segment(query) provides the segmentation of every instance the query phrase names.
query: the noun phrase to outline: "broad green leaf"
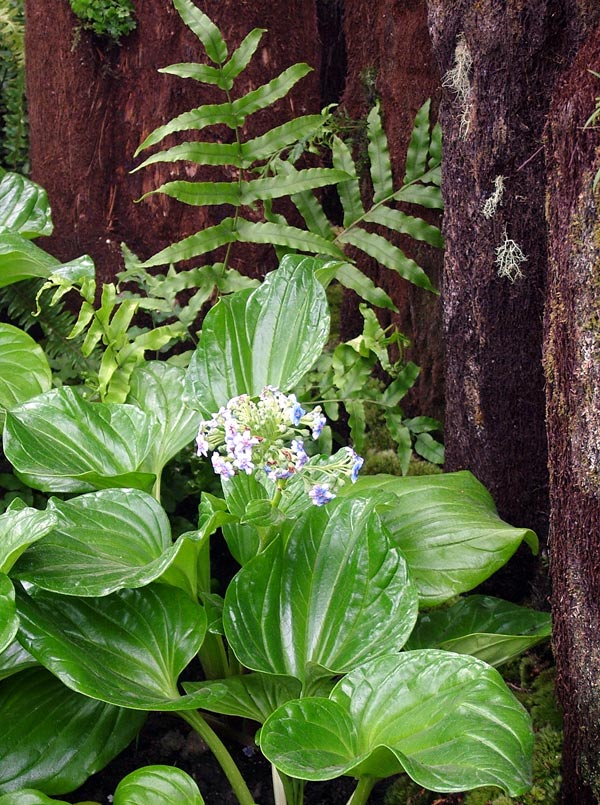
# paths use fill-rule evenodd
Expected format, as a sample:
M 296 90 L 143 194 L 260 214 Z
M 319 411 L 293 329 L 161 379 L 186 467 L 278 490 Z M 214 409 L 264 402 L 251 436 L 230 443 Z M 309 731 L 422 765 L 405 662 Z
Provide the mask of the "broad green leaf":
M 151 465 L 158 474 L 169 460 L 195 439 L 199 424 L 199 417 L 197 412 L 187 407 L 184 402 L 185 371 L 163 361 L 145 362 L 134 369 L 130 379 L 130 391 L 126 402 L 137 406 L 148 415 L 153 416 L 160 423 L 160 431 L 155 437 L 151 450 Z
M 434 606 L 476 587 L 507 562 L 523 541 L 528 543 L 533 552 L 537 552 L 537 538 L 530 529 L 513 527 L 500 519 L 490 495 L 480 482 L 468 471 L 436 475 L 404 478 L 382 475 L 359 478 L 352 488 L 344 487 L 339 495 L 367 495 L 376 492 L 390 493 L 390 500 L 380 511 L 383 521 L 391 533 L 393 542 L 402 550 L 419 591 L 420 603 L 425 606 Z
M 28 334 L 14 326 L 0 323 L 0 427 L 4 421 L 4 411 L 51 388 L 52 378 L 50 367 L 42 349 Z
M 0 681 L 20 672 L 26 668 L 38 665 L 37 661 L 24 649 L 15 638 L 4 650 L 0 652 Z
M 232 104 L 232 110 L 237 120 L 238 125 L 242 125 L 246 117 L 262 109 L 266 108 L 287 95 L 295 84 L 313 70 L 305 63 L 297 63 L 286 69 L 281 74 L 265 84 L 237 99 Z
M 430 141 L 430 110 L 431 102 L 429 98 L 421 107 L 418 111 L 415 119 L 407 153 L 406 166 L 406 171 L 404 179 L 405 185 L 421 177 L 426 172 L 429 153 Z
M 202 165 L 232 165 L 238 168 L 242 168 L 242 159 L 239 145 L 235 143 L 231 144 L 216 142 L 187 142 L 149 156 L 137 167 L 134 172 L 155 163 L 169 163 L 183 160 Z
M 25 279 L 38 278 L 46 279 L 61 264 L 58 260 L 20 234 L 4 233 L 0 239 L 0 288 Z
M 172 766 L 155 765 L 143 767 L 132 772 L 122 779 L 116 788 L 113 800 L 113 805 L 150 805 L 174 805 L 174 803 L 186 803 L 186 805 L 204 805 L 204 801 L 195 782 L 187 773 L 180 769 Z
M 207 313 L 198 346 L 189 367 L 186 385 L 189 404 L 199 408 L 205 416 L 214 413 L 231 398 L 243 393 L 258 395 L 266 385 L 272 385 L 284 391 L 291 389 L 317 360 L 328 336 L 329 320 L 325 291 L 313 274 L 318 260 L 288 255 L 277 270 L 268 274 L 262 285 L 252 292 L 242 291 L 223 299 Z
M 189 0 L 172 0 L 183 21 L 201 41 L 209 58 L 215 63 L 222 64 L 227 60 L 227 48 L 220 31 L 210 18 Z
M 56 515 L 48 510 L 42 511 L 14 503 L 0 517 L 0 573 L 8 573 L 21 555 L 29 546 L 49 533 L 56 523 Z
M 103 596 L 123 588 L 141 587 L 158 578 L 171 562 L 171 533 L 167 515 L 153 497 L 136 489 L 110 489 L 79 496 L 68 501 L 51 498 L 48 509 L 56 516 L 56 525 L 48 535 L 27 550 L 12 572 L 15 577 L 35 584 L 44 589 L 67 595 L 88 596 Z
M 255 28 L 248 33 L 239 46 L 234 52 L 228 62 L 223 66 L 222 71 L 224 77 L 228 83 L 233 84 L 233 80 L 246 68 L 255 52 L 266 29 Z
M 20 619 L 19 640 L 32 655 L 68 687 L 93 699 L 136 710 L 166 710 L 192 709 L 195 705 L 185 701 L 190 697 L 180 697 L 177 686 L 178 676 L 198 651 L 203 641 L 206 629 L 206 617 L 203 609 L 181 590 L 161 584 L 155 584 L 140 589 L 119 591 L 101 598 L 75 598 L 38 591 L 33 599 L 23 594 L 18 596 L 18 611 Z
M 4 573 L 0 573 L 0 653 L 7 649 L 12 642 L 16 634 L 18 627 L 18 619 L 16 613 L 14 588 L 10 579 Z
M 382 124 L 379 104 L 377 102 L 367 116 L 368 151 L 370 163 L 370 172 L 374 190 L 373 203 L 378 203 L 392 195 L 394 190 L 392 169 L 387 138 Z
M 437 248 L 443 248 L 444 243 L 440 228 L 429 224 L 421 218 L 415 217 L 382 205 L 371 209 L 365 216 L 365 220 L 371 222 L 382 225 L 400 233 L 409 235 L 412 239 L 423 241 Z
M 421 433 L 417 435 L 414 447 L 416 453 L 430 462 L 439 465 L 443 464 L 445 459 L 445 453 L 444 446 L 433 438 L 429 433 Z
M 11 232 L 17 233 L 28 239 L 40 236 L 48 236 L 52 234 L 53 228 L 50 209 L 46 191 L 39 185 L 24 176 L 11 172 L 0 171 L 0 234 Z
M 19 791 L 11 792 L 10 794 L 0 795 L 0 805 L 70 805 L 66 801 L 50 798 L 40 791 L 32 789 L 22 789 Z M 87 805 L 87 803 L 82 804 Z M 96 805 L 96 803 L 91 804 Z
M 340 242 L 349 244 L 363 251 L 383 265 L 395 271 L 406 280 L 419 287 L 437 293 L 423 269 L 413 260 L 405 255 L 403 251 L 391 244 L 386 238 L 358 227 L 344 231 L 338 238 Z
M 474 595 L 461 599 L 453 605 L 420 613 L 414 630 L 406 644 L 406 649 L 436 648 L 475 656 L 491 665 L 498 666 L 550 637 L 551 631 L 551 618 L 549 613 L 535 611 L 509 602 L 487 596 Z
M 87 402 L 69 387 L 62 387 L 38 396 L 7 413 L 4 435 L 4 448 L 6 455 L 24 481 L 34 488 L 52 492 L 85 492 L 96 488 L 121 487 L 150 488 L 155 478 L 143 470 L 143 465 L 157 437 L 158 422 L 134 406 Z
M 395 311 L 397 311 L 397 308 L 387 293 L 376 285 L 371 279 L 351 263 L 344 262 L 339 267 L 336 273 L 336 278 L 343 286 L 351 289 L 363 299 L 373 305 Z
M 248 168 L 255 162 L 264 160 L 279 152 L 283 149 L 294 144 L 298 141 L 308 137 L 317 131 L 323 125 L 323 116 L 319 115 L 308 115 L 295 118 L 260 135 L 241 144 L 241 152 L 243 156 L 243 167 Z M 288 166 L 289 162 L 281 161 L 278 165 Z
M 286 540 L 282 537 L 242 568 L 230 584 L 225 597 L 224 622 L 225 634 L 238 659 L 251 670 L 296 677 L 305 685 L 320 676 L 344 673 L 373 657 L 402 645 L 412 630 L 416 617 L 417 603 L 416 592 L 408 576 L 403 556 L 391 544 L 371 503 L 367 499 L 335 500 L 321 508 L 313 507 L 301 515 L 290 528 Z
M 488 785 L 500 786 L 512 797 L 526 792 L 531 784 L 531 760 L 533 737 L 529 716 L 510 692 L 496 670 L 475 658 L 439 651 L 425 650 L 379 657 L 351 672 L 336 685 L 329 698 L 306 698 L 285 704 L 267 720 L 260 733 L 261 749 L 268 759 L 288 775 L 310 780 L 331 779 L 341 775 L 384 777 L 404 771 L 421 786 L 434 791 L 456 792 Z
M 251 673 L 220 680 L 195 683 L 185 682 L 183 686 L 186 692 L 198 694 L 198 708 L 221 714 L 246 718 L 262 723 L 281 705 L 300 696 L 301 692 L 301 683 L 292 677 L 279 676 L 257 673 Z M 200 700 L 200 693 L 206 698 Z
M 141 267 L 145 268 L 187 260 L 211 251 L 225 244 L 233 242 L 237 239 L 233 218 L 226 218 L 219 224 L 201 231 L 165 248 L 142 263 Z
M 332 158 L 334 168 L 344 171 L 353 178 L 341 183 L 337 187 L 338 192 L 343 209 L 343 227 L 348 227 L 360 218 L 365 213 L 361 198 L 360 187 L 355 165 L 349 147 L 339 138 L 334 136 L 332 144 Z
M 25 788 L 38 788 L 49 794 L 62 794 L 77 788 L 92 774 L 98 771 L 130 743 L 144 723 L 146 714 L 123 710 L 75 693 L 43 668 L 30 668 L 0 683 L 0 722 L 4 726 L 0 732 L 0 792 L 11 802 L 7 793 Z

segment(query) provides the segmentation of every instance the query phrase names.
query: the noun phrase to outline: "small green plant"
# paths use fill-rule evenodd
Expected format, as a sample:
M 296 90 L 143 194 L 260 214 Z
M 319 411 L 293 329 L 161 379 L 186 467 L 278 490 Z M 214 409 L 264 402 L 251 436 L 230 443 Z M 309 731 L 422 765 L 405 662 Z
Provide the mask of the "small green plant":
M 2 134 L 0 141 L 0 164 L 13 171 L 27 172 L 29 167 L 28 144 L 28 130 L 25 91 L 24 35 L 24 19 L 23 0 L 0 0 L 0 126 Z
M 596 107 L 584 125 L 584 129 L 589 128 L 597 128 L 600 117 L 600 97 L 596 97 Z M 600 180 L 600 168 L 596 174 L 593 183 L 593 189 L 596 189 Z M 597 78 L 600 79 L 600 73 L 590 70 L 589 72 Z
M 69 0 L 70 7 L 80 21 L 83 28 L 91 31 L 96 35 L 117 42 L 136 28 L 135 10 L 131 0 Z

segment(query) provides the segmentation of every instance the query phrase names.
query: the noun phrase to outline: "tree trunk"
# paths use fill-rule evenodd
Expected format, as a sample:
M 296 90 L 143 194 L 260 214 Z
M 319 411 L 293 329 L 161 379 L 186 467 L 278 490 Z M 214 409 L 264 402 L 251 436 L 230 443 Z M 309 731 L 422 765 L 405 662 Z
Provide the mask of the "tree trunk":
M 124 242 L 144 259 L 178 239 L 218 222 L 227 212 L 187 206 L 159 194 L 134 205 L 134 200 L 180 172 L 180 165 L 156 165 L 132 175 L 134 150 L 150 131 L 180 113 L 201 104 L 216 102 L 211 89 L 190 80 L 157 73 L 157 69 L 172 63 L 202 59 L 202 46 L 181 20 L 171 2 L 150 3 L 136 0 L 138 27 L 118 45 L 108 45 L 79 28 L 66 0 L 26 0 L 27 89 L 30 115 L 32 177 L 47 188 L 55 220 L 55 235 L 42 245 L 61 259 L 70 259 L 86 251 L 95 259 L 100 281 L 111 280 L 120 264 L 120 242 Z M 315 0 L 294 0 L 290 3 L 257 4 L 244 0 L 232 5 L 209 0 L 202 7 L 221 29 L 231 52 L 254 26 L 268 29 L 250 68 L 242 76 L 240 93 L 264 83 L 295 62 L 307 61 L 318 71 L 300 82 L 289 97 L 274 106 L 274 113 L 257 115 L 250 125 L 268 128 L 296 114 L 320 111 L 318 74 L 319 54 Z M 246 273 L 263 274 L 267 248 L 253 252 L 253 258 L 245 267 Z M 214 169 L 198 169 L 192 176 L 188 165 L 186 178 L 215 178 Z
M 600 801 L 600 644 L 600 393 L 600 196 L 592 190 L 594 174 L 600 166 L 600 137 L 598 131 L 581 129 L 595 107 L 594 97 L 600 95 L 600 81 L 588 72 L 600 66 L 600 26 L 590 36 L 558 87 L 550 111 L 547 148 L 550 174 L 548 185 L 549 269 L 547 296 L 545 362 L 547 386 L 551 516 L 550 541 L 550 566 L 553 583 L 554 645 L 558 672 L 558 691 L 564 707 L 564 802 L 570 805 L 591 805 Z
M 347 0 L 344 12 L 344 31 L 348 61 L 346 84 L 342 99 L 343 105 L 354 118 L 366 117 L 376 97 L 381 99 L 385 126 L 389 144 L 394 174 L 398 181 L 404 174 L 404 163 L 416 112 L 428 97 L 433 97 L 435 107 L 439 99 L 439 75 L 434 62 L 427 26 L 426 0 Z M 365 259 L 362 265 L 379 285 L 386 289 L 399 309 L 399 314 L 381 313 L 380 318 L 384 326 L 392 322 L 411 339 L 413 346 L 407 355 L 421 365 L 421 374 L 413 390 L 403 405 L 411 415 L 424 414 L 442 419 L 443 415 L 443 368 L 441 326 L 441 307 L 439 298 L 411 285 L 391 271 Z M 425 268 L 434 286 L 439 287 L 441 279 L 443 252 L 408 238 L 398 237 L 395 243 Z M 347 337 L 354 336 L 353 329 L 360 318 L 349 300 L 345 308 Z M 416 213 L 439 226 L 439 214 L 420 208 Z M 406 210 L 415 214 L 415 207 Z
M 443 193 L 445 202 L 444 230 L 446 243 L 443 295 L 446 356 L 446 469 L 468 468 L 489 488 L 503 517 L 515 524 L 532 527 L 543 536 L 547 528 L 547 479 L 544 419 L 544 378 L 541 364 L 543 303 L 546 263 L 546 231 L 544 213 L 544 155 L 541 141 L 551 90 L 565 45 L 565 19 L 554 0 L 531 0 L 524 12 L 521 0 L 461 0 L 428 0 L 430 30 L 446 88 L 440 110 L 444 141 Z M 496 251 L 514 244 L 519 246 L 525 261 L 500 264 Z M 522 577 L 512 594 L 523 596 Z

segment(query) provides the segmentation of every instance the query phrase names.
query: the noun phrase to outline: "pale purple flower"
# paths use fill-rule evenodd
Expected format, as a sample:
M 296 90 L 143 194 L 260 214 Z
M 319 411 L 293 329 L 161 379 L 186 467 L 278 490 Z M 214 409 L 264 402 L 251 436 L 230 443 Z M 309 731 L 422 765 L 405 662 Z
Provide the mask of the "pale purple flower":
M 305 411 L 298 402 L 295 402 L 291 410 L 290 415 L 291 423 L 295 426 L 299 426 L 301 418 L 305 415 Z
M 358 478 L 358 474 L 364 463 L 364 458 L 360 456 L 355 453 L 354 456 L 354 464 L 352 468 L 351 479 L 352 483 L 356 482 Z
M 303 441 L 301 440 L 292 440 L 291 445 L 291 450 L 294 456 L 295 464 L 298 471 L 308 462 L 309 458 L 304 448 Z
M 210 448 L 209 443 L 205 436 L 202 427 L 196 438 L 197 450 L 197 454 L 205 457 L 208 456 L 208 452 Z
M 227 461 L 216 452 L 211 455 L 211 460 L 215 473 L 224 478 L 232 478 L 235 474 L 235 470 L 231 463 Z
M 318 409 L 314 409 L 312 413 L 312 438 L 316 440 L 320 435 L 326 423 L 326 419 Z
M 335 496 L 325 484 L 316 484 L 308 493 L 314 505 L 322 506 L 332 500 Z

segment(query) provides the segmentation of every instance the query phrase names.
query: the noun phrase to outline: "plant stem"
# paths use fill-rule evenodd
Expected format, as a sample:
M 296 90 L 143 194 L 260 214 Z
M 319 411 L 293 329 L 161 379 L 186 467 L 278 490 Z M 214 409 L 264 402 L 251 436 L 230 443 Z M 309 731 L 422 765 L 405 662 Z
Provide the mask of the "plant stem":
M 176 711 L 180 717 L 193 727 L 208 746 L 218 762 L 226 776 L 240 805 L 254 805 L 254 800 L 238 768 L 230 754 L 220 739 L 199 713 L 195 711 Z
M 276 805 L 303 805 L 305 781 L 290 777 L 277 769 L 272 764 L 273 787 Z
M 377 780 L 376 778 L 368 776 L 364 776 L 359 779 L 358 784 L 347 805 L 366 805 L 370 794 Z

